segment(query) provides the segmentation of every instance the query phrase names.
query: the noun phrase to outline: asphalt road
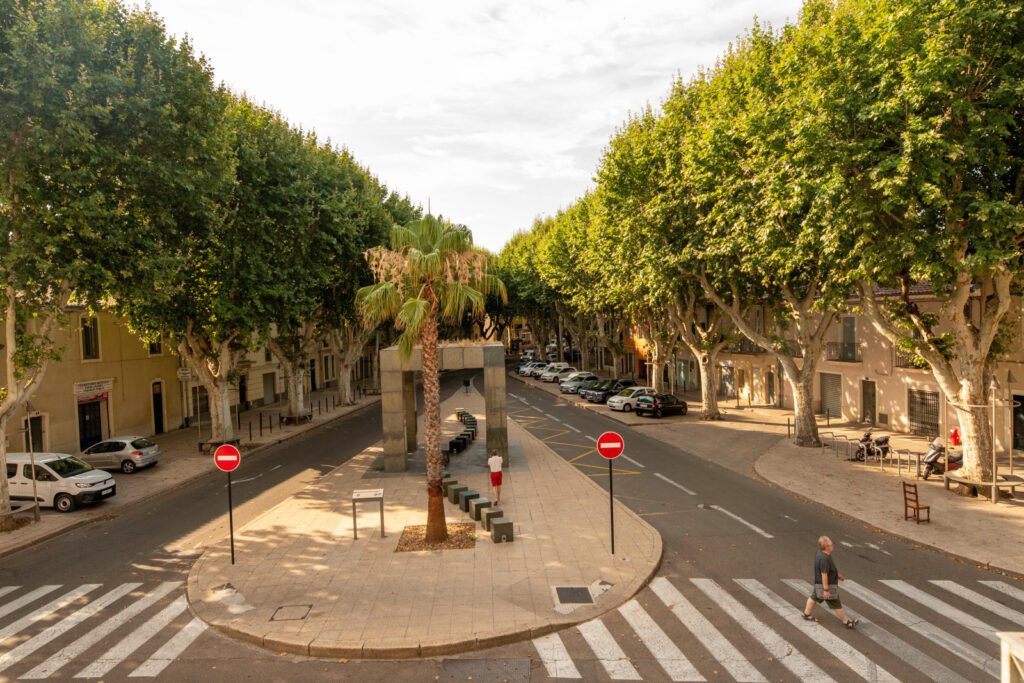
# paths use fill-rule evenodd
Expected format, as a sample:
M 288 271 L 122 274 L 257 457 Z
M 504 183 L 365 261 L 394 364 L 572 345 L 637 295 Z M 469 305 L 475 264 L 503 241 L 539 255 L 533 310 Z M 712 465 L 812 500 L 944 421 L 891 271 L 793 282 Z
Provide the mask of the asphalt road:
M 658 577 L 626 611 L 614 611 L 584 629 L 568 629 L 557 636 L 565 658 L 557 673 L 586 680 L 634 679 L 651 680 L 887 680 L 993 680 L 988 670 L 998 653 L 991 631 L 1024 629 L 1024 602 L 978 582 L 994 580 L 1023 591 L 1022 583 L 884 536 L 758 481 L 687 453 L 685 443 L 674 447 L 547 394 L 510 379 L 510 416 L 603 486 L 607 486 L 607 465 L 593 450 L 593 438 L 612 428 L 624 435 L 629 459 L 616 462 L 615 495 L 660 531 L 666 548 Z M 225 476 L 216 473 L 158 497 L 115 518 L 88 525 L 0 561 L 0 586 L 21 586 L 9 595 L 0 594 L 0 680 L 37 677 L 124 680 L 159 670 L 159 680 L 184 681 L 207 679 L 278 681 L 331 680 L 546 680 L 551 672 L 550 640 L 540 644 L 525 642 L 448 659 L 389 662 L 318 660 L 274 653 L 197 628 L 179 601 L 187 571 L 206 545 L 226 537 Z M 380 439 L 380 409 L 372 406 L 245 459 L 235 478 L 236 525 L 240 526 Z M 786 580 L 810 581 L 817 536 L 832 536 L 839 570 L 869 592 L 867 600 L 844 591 L 843 598 L 874 622 L 850 633 L 819 607 L 820 625 L 801 621 L 797 613 L 804 599 Z M 163 589 L 144 614 L 124 616 L 126 628 L 107 634 L 97 630 L 87 640 L 67 622 L 69 611 L 89 603 L 82 595 L 56 613 L 31 610 L 74 589 L 98 598 L 120 586 L 141 599 Z M 60 585 L 34 602 L 3 612 L 15 596 Z M 715 634 L 676 617 L 681 605 L 690 605 Z M 957 587 L 984 593 L 989 605 L 949 593 Z M 443 392 L 458 390 L 463 374 L 444 376 Z

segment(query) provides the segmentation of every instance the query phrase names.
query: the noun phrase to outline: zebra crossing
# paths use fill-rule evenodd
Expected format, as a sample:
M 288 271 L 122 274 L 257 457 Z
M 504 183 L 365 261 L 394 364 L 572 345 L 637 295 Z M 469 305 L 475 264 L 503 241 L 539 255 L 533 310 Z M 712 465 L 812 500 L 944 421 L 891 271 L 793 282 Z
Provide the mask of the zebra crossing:
M 182 581 L 166 581 L 153 586 L 132 582 L 106 587 L 96 583 L 68 586 L 53 584 L 36 587 L 0 586 L 0 680 L 36 680 L 57 677 L 101 679 L 130 659 L 136 664 L 122 672 L 129 677 L 156 677 L 194 642 L 206 629 L 205 623 L 188 615 Z
M 674 579 L 657 576 L 641 594 L 611 612 L 576 627 L 535 639 L 532 643 L 549 679 L 664 680 L 694 682 L 731 679 L 745 683 L 757 683 L 782 679 L 824 682 L 852 680 L 876 681 L 925 680 L 955 683 L 999 679 L 999 631 L 1018 630 L 1024 625 L 1024 590 L 1006 581 L 984 580 L 969 583 L 938 579 L 916 583 L 895 579 L 861 583 L 845 581 L 840 590 L 847 615 L 861 620 L 856 630 L 848 631 L 821 607 L 815 609 L 820 622 L 804 620 L 801 615 L 811 584 L 798 578 L 770 581 L 742 578 L 719 582 L 708 578 Z

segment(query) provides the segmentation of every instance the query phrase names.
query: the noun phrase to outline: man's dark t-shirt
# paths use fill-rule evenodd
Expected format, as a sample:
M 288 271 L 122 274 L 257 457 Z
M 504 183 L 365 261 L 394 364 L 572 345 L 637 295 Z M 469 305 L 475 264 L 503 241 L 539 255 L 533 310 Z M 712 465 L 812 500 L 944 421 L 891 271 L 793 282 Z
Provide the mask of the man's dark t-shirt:
M 828 580 L 828 584 L 830 588 L 838 585 L 838 571 L 830 555 L 820 550 L 816 554 L 815 562 L 814 579 L 815 584 L 822 584 L 821 574 L 826 573 Z

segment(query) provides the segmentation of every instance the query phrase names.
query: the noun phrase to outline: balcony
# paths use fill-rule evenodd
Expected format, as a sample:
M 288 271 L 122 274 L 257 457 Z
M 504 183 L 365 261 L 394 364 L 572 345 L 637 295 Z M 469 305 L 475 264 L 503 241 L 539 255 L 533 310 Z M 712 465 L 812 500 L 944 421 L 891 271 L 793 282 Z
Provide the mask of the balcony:
M 765 350 L 748 339 L 743 339 L 739 341 L 728 345 L 725 350 L 729 353 L 754 355 L 759 354 L 764 354 Z
M 896 368 L 924 369 L 928 369 L 928 363 L 922 357 L 915 353 L 903 351 L 896 348 L 894 364 Z
M 826 360 L 830 361 L 847 362 L 862 362 L 860 346 L 855 342 L 851 343 L 843 342 L 826 342 Z

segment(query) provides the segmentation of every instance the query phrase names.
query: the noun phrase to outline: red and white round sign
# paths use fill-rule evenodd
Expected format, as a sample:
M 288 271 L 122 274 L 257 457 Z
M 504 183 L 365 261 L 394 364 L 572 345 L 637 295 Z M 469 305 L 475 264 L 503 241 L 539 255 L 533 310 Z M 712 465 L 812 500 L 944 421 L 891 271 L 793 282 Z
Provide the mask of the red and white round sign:
M 615 432 L 605 432 L 597 439 L 597 451 L 603 457 L 610 460 L 618 457 L 624 451 L 624 442 L 621 436 Z
M 221 470 L 225 472 L 229 472 L 233 471 L 239 467 L 241 460 L 240 452 L 238 448 L 229 444 L 223 444 L 216 449 L 214 453 L 214 461 L 216 466 Z

